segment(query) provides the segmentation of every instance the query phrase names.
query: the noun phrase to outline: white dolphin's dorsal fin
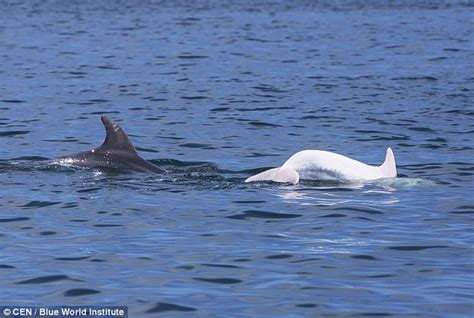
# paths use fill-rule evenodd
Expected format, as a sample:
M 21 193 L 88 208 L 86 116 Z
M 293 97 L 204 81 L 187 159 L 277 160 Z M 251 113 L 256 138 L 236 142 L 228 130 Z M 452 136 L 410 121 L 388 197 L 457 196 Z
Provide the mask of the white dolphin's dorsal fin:
M 389 147 L 386 152 L 386 157 L 384 162 L 380 167 L 380 169 L 382 173 L 385 177 L 397 177 L 396 163 L 394 155 L 392 149 Z
M 290 167 L 284 166 L 282 167 L 281 167 L 273 178 L 272 181 L 276 182 L 287 183 L 297 184 L 299 181 L 299 175 L 297 171 Z

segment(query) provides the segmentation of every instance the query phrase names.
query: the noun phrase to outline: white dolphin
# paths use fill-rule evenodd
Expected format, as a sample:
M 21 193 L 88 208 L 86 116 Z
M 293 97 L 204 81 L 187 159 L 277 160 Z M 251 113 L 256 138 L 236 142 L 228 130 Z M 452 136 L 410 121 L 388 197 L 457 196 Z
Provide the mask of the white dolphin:
M 393 178 L 397 176 L 396 164 L 394 155 L 392 149 L 388 147 L 384 163 L 380 166 L 371 166 L 339 154 L 331 152 L 318 150 L 304 150 L 297 153 L 290 157 L 281 167 L 270 169 L 253 176 L 246 179 L 245 182 L 268 181 L 297 184 L 300 179 L 311 180 L 373 180 L 383 178 Z

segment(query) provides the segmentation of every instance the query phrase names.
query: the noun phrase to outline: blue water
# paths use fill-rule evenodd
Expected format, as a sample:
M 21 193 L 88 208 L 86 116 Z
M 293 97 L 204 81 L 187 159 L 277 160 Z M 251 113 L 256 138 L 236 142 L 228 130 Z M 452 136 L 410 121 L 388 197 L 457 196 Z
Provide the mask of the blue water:
M 357 1 L 278 2 L 274 3 L 201 1 L 152 3 L 143 1 L 29 2 L 3 2 L 0 23 L 0 305 L 127 305 L 132 317 L 174 316 L 225 317 L 341 317 L 352 316 L 437 317 L 467 317 L 474 314 L 473 236 L 472 225 L 474 208 L 473 7 L 468 1 L 386 1 L 366 3 Z M 400 179 L 362 183 L 303 182 L 298 185 L 243 182 L 248 176 L 283 163 L 291 154 L 307 148 L 334 151 L 370 164 L 381 164 L 388 146 L 395 151 Z M 94 148 L 102 143 L 105 134 L 99 118 L 103 113 L 120 123 L 143 157 L 169 170 L 168 174 L 117 173 L 48 165 L 46 160 Z

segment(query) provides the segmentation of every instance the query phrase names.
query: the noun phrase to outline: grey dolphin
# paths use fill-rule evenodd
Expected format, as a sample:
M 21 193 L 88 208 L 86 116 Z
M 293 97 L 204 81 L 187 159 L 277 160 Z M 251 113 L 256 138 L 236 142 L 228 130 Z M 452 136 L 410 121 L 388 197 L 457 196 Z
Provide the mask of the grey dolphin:
M 167 171 L 145 160 L 138 155 L 135 148 L 122 128 L 106 116 L 102 116 L 101 119 L 106 131 L 106 136 L 105 140 L 101 146 L 92 150 L 58 158 L 53 163 L 67 164 L 84 167 L 95 168 L 93 167 L 111 168 L 123 170 L 128 170 L 140 172 L 147 172 L 162 173 Z

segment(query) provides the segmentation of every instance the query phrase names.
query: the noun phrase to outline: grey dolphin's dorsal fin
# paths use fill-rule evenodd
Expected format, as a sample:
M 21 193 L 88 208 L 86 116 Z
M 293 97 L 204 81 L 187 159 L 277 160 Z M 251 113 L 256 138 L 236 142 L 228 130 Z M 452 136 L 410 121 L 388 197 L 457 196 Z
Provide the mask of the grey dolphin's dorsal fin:
M 121 150 L 119 151 L 134 153 L 132 154 L 137 154 L 135 148 L 129 139 L 127 135 L 119 125 L 118 125 L 112 120 L 105 116 L 102 116 L 101 119 L 106 131 L 106 137 L 103 143 L 97 150 L 98 151 Z

